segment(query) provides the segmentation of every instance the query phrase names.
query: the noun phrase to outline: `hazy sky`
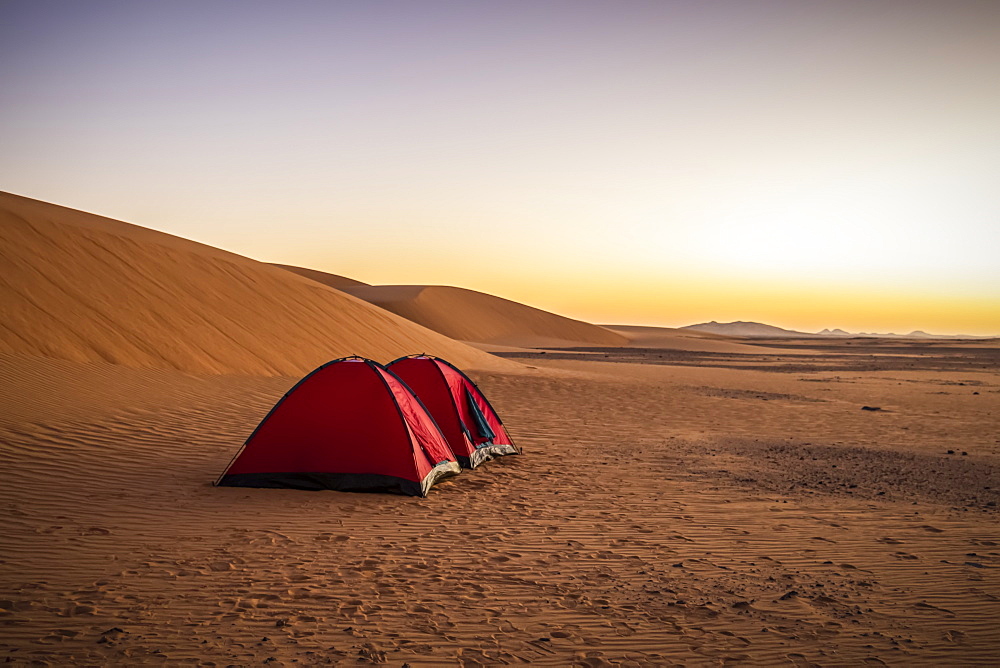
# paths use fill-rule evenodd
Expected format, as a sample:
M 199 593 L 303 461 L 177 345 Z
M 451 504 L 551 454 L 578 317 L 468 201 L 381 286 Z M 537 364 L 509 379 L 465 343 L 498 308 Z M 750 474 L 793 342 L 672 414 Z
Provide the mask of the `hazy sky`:
M 526 1 L 90 1 L 0 0 L 0 189 L 170 232 L 260 259 L 321 269 L 373 283 L 434 283 L 470 287 L 592 321 L 676 326 L 704 320 L 758 320 L 792 328 L 1000 333 L 1000 2 L 894 0 L 634 2 Z

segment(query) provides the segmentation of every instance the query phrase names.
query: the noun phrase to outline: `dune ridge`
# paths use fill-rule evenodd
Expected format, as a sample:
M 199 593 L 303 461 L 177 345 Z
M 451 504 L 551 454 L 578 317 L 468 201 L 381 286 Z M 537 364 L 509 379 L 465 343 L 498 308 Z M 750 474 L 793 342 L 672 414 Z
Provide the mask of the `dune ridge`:
M 136 368 L 157 368 L 209 374 L 299 375 L 335 357 L 356 354 L 383 361 L 418 351 L 432 352 L 463 366 L 488 369 L 518 368 L 511 363 L 462 344 L 356 298 L 286 270 L 205 245 L 111 219 L 6 193 L 0 193 L 0 299 L 6 310 L 0 329 L 0 352 L 35 355 L 79 362 L 109 362 Z
M 589 344 L 619 346 L 628 344 L 627 337 L 599 326 L 562 316 L 516 302 L 468 289 L 447 286 L 403 285 L 382 285 L 344 288 L 346 292 L 454 339 L 465 341 L 529 347 L 553 347 Z
M 350 278 L 318 270 L 277 263 L 268 263 L 272 266 L 281 268 L 309 279 L 339 290 L 346 288 L 370 286 L 369 284 Z

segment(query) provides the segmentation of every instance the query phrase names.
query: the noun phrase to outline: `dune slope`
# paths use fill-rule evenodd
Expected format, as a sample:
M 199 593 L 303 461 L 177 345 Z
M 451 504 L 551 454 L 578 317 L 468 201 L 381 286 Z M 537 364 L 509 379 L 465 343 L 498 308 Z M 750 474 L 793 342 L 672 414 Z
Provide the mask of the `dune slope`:
M 400 286 L 373 286 L 344 288 L 347 292 L 454 339 L 478 342 L 530 347 L 590 344 L 618 346 L 628 344 L 628 338 L 599 326 L 569 318 L 502 298 L 462 288 L 441 286 Z
M 4 303 L 4 318 L 0 325 L 0 352 L 36 355 L 80 362 L 108 362 L 139 368 L 165 368 L 197 373 L 298 375 L 336 357 L 356 354 L 382 361 L 417 351 L 433 352 L 462 366 L 497 369 L 511 364 L 424 328 L 353 297 L 290 272 L 225 251 L 114 220 L 0 192 L 0 303 Z
M 317 270 L 294 266 L 275 263 L 269 263 L 273 266 L 278 267 L 339 290 L 346 288 L 369 286 L 369 284 L 346 277 Z

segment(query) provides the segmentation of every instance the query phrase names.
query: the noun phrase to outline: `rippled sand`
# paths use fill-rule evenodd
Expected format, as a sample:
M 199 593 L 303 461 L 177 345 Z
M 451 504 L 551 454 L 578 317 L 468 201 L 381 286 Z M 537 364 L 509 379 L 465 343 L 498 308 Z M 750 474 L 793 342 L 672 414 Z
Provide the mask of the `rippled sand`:
M 476 374 L 523 451 L 441 483 L 424 499 L 376 494 L 213 488 L 210 483 L 264 414 L 298 378 L 192 374 L 3 355 L 0 442 L 3 453 L 0 654 L 22 664 L 297 664 L 490 665 L 527 662 L 542 665 L 865 664 L 992 665 L 1000 653 L 1000 442 L 1000 375 L 987 346 L 981 356 L 957 370 L 939 369 L 933 352 L 919 352 L 913 368 L 835 370 L 799 359 L 783 371 L 709 358 L 664 364 L 655 352 L 517 359 L 533 367 L 523 372 Z

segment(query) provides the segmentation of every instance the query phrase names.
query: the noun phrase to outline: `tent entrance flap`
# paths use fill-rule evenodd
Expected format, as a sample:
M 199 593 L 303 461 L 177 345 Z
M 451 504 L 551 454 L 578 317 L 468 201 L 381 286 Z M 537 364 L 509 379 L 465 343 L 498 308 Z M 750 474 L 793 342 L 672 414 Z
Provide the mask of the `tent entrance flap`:
M 388 369 L 399 377 L 404 384 L 414 391 L 448 440 L 454 454 L 463 467 L 472 468 L 496 456 L 518 453 L 495 410 L 473 381 L 460 370 L 440 358 L 422 355 L 399 358 L 388 365 Z
M 470 412 L 476 424 L 477 431 L 479 432 L 481 438 L 485 438 L 489 443 L 497 436 L 488 423 L 486 418 L 469 390 L 466 388 L 466 398 Z

